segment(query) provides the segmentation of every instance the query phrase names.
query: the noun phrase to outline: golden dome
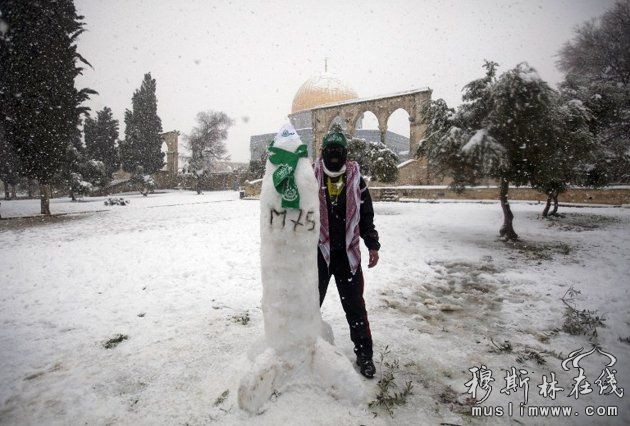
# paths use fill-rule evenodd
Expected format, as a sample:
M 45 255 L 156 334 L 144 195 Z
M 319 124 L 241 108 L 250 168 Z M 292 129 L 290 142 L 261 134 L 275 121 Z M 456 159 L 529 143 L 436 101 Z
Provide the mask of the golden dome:
M 333 74 L 326 72 L 322 72 L 311 77 L 299 88 L 293 100 L 291 113 L 295 113 L 301 111 L 311 109 L 315 107 L 329 103 L 338 102 L 358 98 L 357 93 Z

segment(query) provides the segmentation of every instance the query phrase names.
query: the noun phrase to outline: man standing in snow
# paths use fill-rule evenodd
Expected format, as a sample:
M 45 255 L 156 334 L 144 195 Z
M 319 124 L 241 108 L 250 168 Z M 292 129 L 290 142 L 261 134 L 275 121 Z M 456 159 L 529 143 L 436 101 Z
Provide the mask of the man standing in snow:
M 322 156 L 315 161 L 315 174 L 319 182 L 320 214 L 321 225 L 319 241 L 318 262 L 320 305 L 323 303 L 331 275 L 334 276 L 341 301 L 350 328 L 350 332 L 361 373 L 366 377 L 371 378 L 375 375 L 375 367 L 373 362 L 372 339 L 363 295 L 364 283 L 360 262 L 360 236 L 369 250 L 369 269 L 377 264 L 379 247 L 378 234 L 373 223 L 374 214 L 370 195 L 366 183 L 360 175 L 359 167 L 356 162 L 347 160 L 347 140 L 342 132 L 331 132 L 323 138 Z

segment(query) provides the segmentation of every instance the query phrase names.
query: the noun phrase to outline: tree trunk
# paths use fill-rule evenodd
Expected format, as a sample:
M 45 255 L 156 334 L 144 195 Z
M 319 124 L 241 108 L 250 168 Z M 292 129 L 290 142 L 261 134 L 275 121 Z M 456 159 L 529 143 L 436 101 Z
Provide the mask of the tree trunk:
M 514 217 L 509 204 L 508 199 L 509 182 L 506 178 L 501 178 L 500 189 L 500 201 L 504 216 L 504 222 L 499 232 L 500 236 L 505 238 L 506 241 L 514 241 L 518 239 L 518 236 L 515 232 L 513 228 L 513 217 Z
M 545 207 L 542 213 L 543 218 L 547 218 L 548 217 L 548 213 L 551 206 L 552 197 L 551 194 L 548 194 L 548 196 Z
M 11 199 L 17 199 L 16 190 L 17 192 L 17 184 L 13 184 L 12 186 L 11 184 Z
M 28 179 L 27 182 L 27 194 L 29 199 L 33 197 L 33 181 L 30 179 Z
M 558 205 L 558 193 L 556 192 L 554 192 L 553 197 L 554 207 L 551 213 L 551 215 L 557 215 Z
M 198 178 L 196 181 L 196 191 L 199 196 L 202 192 L 201 187 L 201 180 Z
M 5 196 L 5 200 L 10 200 L 10 194 L 9 185 L 5 183 L 4 188 Z
M 49 184 L 43 184 L 41 182 L 39 186 L 40 190 L 40 194 L 41 214 L 50 216 L 50 197 L 51 189 Z
M 69 193 L 69 195 L 71 199 L 72 202 L 76 201 L 76 198 L 73 190 L 71 189 Z

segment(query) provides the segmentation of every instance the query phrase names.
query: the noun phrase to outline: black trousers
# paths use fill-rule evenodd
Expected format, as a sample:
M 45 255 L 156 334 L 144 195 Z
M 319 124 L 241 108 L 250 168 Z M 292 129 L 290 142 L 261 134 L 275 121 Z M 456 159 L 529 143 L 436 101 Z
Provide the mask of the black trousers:
M 350 329 L 351 340 L 354 344 L 354 350 L 357 355 L 366 356 L 372 359 L 372 340 L 365 303 L 363 298 L 364 282 L 360 264 L 354 276 L 351 272 L 347 255 L 345 250 L 331 252 L 330 268 L 327 264 L 320 250 L 318 250 L 318 262 L 320 307 L 324 300 L 331 276 L 334 276 L 341 301 Z

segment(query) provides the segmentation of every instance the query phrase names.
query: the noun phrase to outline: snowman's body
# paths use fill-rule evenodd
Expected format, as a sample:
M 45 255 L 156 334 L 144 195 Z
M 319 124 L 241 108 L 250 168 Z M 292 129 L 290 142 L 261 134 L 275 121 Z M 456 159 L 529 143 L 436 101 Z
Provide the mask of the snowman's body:
M 320 332 L 321 317 L 319 306 L 317 259 L 317 247 L 320 229 L 318 187 L 309 158 L 300 158 L 294 174 L 300 197 L 300 209 L 289 209 L 281 207 L 281 198 L 273 184 L 272 175 L 276 167 L 268 161 L 265 175 L 263 179 L 260 198 L 261 217 L 260 222 L 261 244 L 261 265 L 263 289 L 262 307 L 264 316 L 266 343 L 271 347 L 279 351 L 288 350 L 295 346 L 312 345 Z M 301 143 L 299 139 L 277 140 L 273 146 L 293 153 Z
M 331 329 L 322 322 L 319 306 L 317 256 L 320 222 L 318 186 L 309 158 L 300 158 L 294 172 L 295 181 L 299 192 L 299 208 L 283 208 L 280 195 L 274 186 L 272 176 L 277 167 L 268 160 L 262 184 L 260 200 L 261 216 L 260 222 L 261 246 L 261 274 L 263 289 L 262 306 L 265 330 L 264 343 L 251 354 L 253 365 L 241 381 L 238 398 L 240 407 L 257 413 L 274 392 L 286 390 L 289 386 L 315 384 L 337 397 L 357 402 L 363 398 L 363 386 L 349 360 L 332 345 L 332 338 L 324 340 L 321 336 Z M 285 126 L 274 140 L 274 147 L 294 153 L 301 142 L 292 126 Z

